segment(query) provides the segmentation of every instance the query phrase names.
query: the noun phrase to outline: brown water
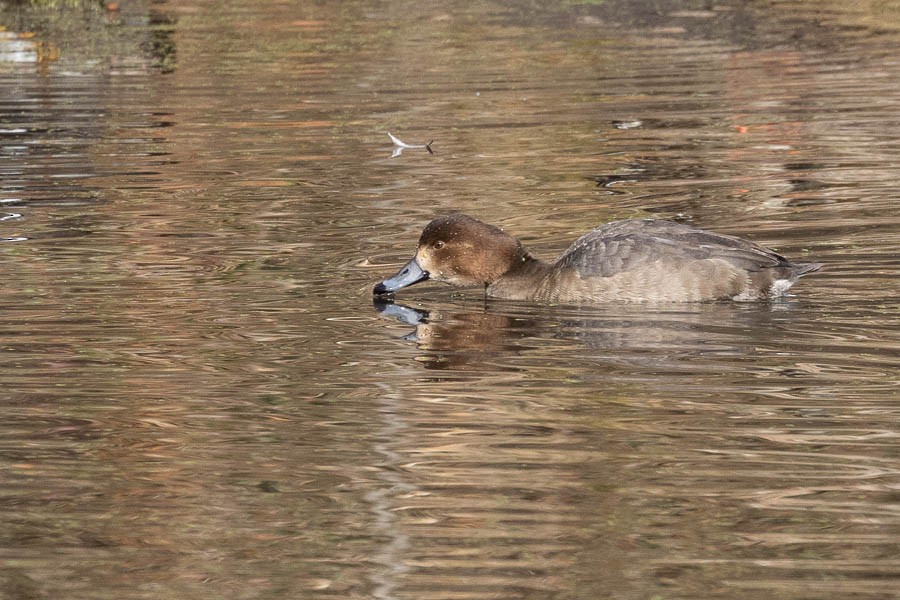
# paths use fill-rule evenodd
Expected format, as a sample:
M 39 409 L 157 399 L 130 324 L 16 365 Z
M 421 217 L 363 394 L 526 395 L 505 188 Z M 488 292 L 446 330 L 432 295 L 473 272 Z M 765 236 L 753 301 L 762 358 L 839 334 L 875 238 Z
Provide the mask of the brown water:
M 0 3 L 0 247 L 4 285 L 0 291 L 0 598 L 710 599 L 894 599 L 900 586 L 899 222 L 897 187 L 900 164 L 900 6 L 895 2 L 372 2 L 122 2 L 116 11 L 94 3 Z M 776 303 L 566 308 L 483 301 L 478 291 L 424 285 L 399 293 L 395 305 L 373 306 L 370 288 L 410 256 L 420 229 L 432 216 L 459 209 L 518 233 L 536 254 L 551 258 L 582 232 L 613 218 L 660 216 L 747 237 L 826 268 L 795 286 L 795 297 Z M 434 140 L 434 155 L 415 148 L 393 158 L 388 131 L 413 144 Z

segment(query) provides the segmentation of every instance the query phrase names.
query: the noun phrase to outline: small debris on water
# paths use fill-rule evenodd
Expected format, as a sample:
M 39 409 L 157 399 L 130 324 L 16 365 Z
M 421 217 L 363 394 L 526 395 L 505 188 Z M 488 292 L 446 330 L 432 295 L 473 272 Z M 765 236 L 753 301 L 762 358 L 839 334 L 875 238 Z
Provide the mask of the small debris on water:
M 404 149 L 424 149 L 428 151 L 428 153 L 433 155 L 434 153 L 431 147 L 435 140 L 430 141 L 426 144 L 411 144 L 404 142 L 389 132 L 387 133 L 394 145 L 394 147 L 391 158 L 401 155 Z

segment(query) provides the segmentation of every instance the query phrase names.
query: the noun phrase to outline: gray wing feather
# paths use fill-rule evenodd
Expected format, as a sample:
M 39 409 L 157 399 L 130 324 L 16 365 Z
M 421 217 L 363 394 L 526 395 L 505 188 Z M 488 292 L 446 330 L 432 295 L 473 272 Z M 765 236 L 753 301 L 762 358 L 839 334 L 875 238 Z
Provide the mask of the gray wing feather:
M 581 277 L 601 276 L 606 277 L 659 262 L 694 260 L 721 259 L 750 272 L 789 264 L 785 258 L 772 251 L 745 240 L 722 234 L 696 229 L 692 227 L 667 221 L 643 220 L 629 220 L 609 223 L 589 232 L 574 242 L 556 261 L 559 268 L 573 267 Z

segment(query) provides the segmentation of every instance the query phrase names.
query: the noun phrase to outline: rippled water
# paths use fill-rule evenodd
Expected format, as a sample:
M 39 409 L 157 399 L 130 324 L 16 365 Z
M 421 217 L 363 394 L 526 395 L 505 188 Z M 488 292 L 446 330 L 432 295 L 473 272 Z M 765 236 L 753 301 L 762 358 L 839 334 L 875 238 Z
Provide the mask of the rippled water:
M 12 598 L 540 598 L 894 598 L 900 582 L 900 457 L 897 431 L 900 237 L 896 185 L 900 164 L 900 10 L 895 2 L 678 2 L 442 3 L 140 2 L 0 3 L 0 241 L 5 285 L 0 290 L 0 596 Z M 395 304 L 372 303 L 371 286 L 408 259 L 423 223 L 449 211 L 463 211 L 508 228 L 540 256 L 551 258 L 582 232 L 613 218 L 660 216 L 746 237 L 826 267 L 794 287 L 796 297 L 773 303 L 572 308 L 485 301 L 478 291 L 423 285 L 399 293 Z M 434 154 L 412 148 L 393 158 L 388 131 L 413 144 L 434 140 Z

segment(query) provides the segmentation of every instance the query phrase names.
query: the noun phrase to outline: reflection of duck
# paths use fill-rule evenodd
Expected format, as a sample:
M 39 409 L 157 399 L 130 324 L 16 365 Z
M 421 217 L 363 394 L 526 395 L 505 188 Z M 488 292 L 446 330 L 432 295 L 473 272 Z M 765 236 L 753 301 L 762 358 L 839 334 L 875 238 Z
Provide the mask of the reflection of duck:
M 373 305 L 377 311 L 416 328 L 403 338 L 427 353 L 421 360 L 430 369 L 460 368 L 465 369 L 498 368 L 497 357 L 517 355 L 542 356 L 545 351 L 607 362 L 658 365 L 692 356 L 721 354 L 725 356 L 745 355 L 770 335 L 774 317 L 792 308 L 790 304 L 750 305 L 735 306 L 719 303 L 684 305 L 659 305 L 653 308 L 622 305 L 608 305 L 604 307 L 538 307 L 506 302 L 490 302 L 477 308 L 459 307 L 428 311 L 376 298 Z
M 426 226 L 420 238 L 415 256 L 394 276 L 376 285 L 373 291 L 376 295 L 387 294 L 428 279 L 459 285 L 483 285 L 487 295 L 500 298 L 548 303 L 597 303 L 615 301 L 644 302 L 664 301 L 691 302 L 729 299 L 750 300 L 781 296 L 803 275 L 818 270 L 821 265 L 793 263 L 773 251 L 746 240 L 668 221 L 650 220 L 628 220 L 612 222 L 594 229 L 577 240 L 553 263 L 546 263 L 531 256 L 518 239 L 495 227 L 461 214 L 437 218 Z
M 431 362 L 434 367 L 459 367 L 464 364 L 477 363 L 479 358 L 500 353 L 518 351 L 516 340 L 535 335 L 540 327 L 535 320 L 481 310 L 475 311 L 460 311 L 444 314 L 414 308 L 375 298 L 374 309 L 382 314 L 396 319 L 408 325 L 413 325 L 416 329 L 402 339 L 414 342 L 420 349 L 442 353 Z

